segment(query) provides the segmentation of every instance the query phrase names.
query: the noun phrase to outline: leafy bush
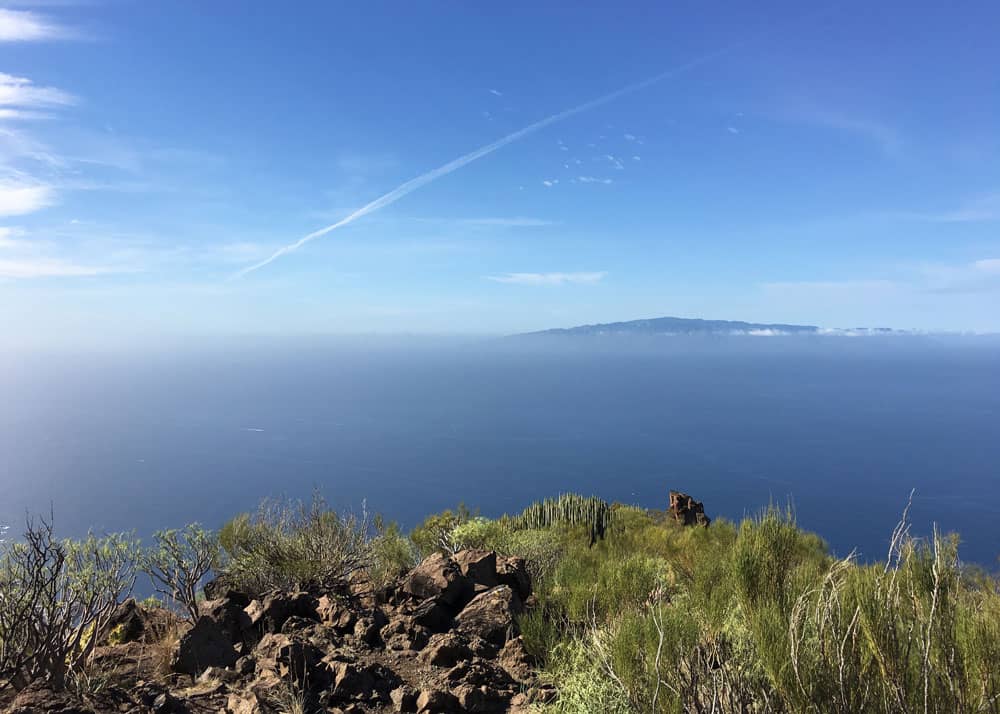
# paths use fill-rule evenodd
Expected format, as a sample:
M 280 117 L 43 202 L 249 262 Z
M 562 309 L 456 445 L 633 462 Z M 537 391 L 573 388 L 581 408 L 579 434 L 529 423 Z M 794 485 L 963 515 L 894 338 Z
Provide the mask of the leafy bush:
M 400 576 L 416 564 L 418 557 L 417 550 L 412 541 L 403 534 L 396 523 L 391 523 L 386 527 L 377 518 L 375 526 L 377 534 L 371 544 L 371 564 L 368 570 L 369 578 L 376 589 L 384 587 Z
M 41 679 L 55 690 L 61 690 L 73 681 L 84 678 L 97 640 L 93 633 L 103 632 L 118 603 L 130 594 L 135 582 L 137 561 L 140 555 L 137 543 L 127 535 L 92 536 L 78 541 L 55 539 L 51 520 L 29 521 L 22 542 L 3 542 L 0 553 L 0 687 L 5 683 L 19 689 Z
M 315 494 L 309 503 L 289 500 L 264 501 L 255 515 L 243 514 L 226 524 L 220 534 L 220 541 L 227 555 L 219 574 L 233 587 L 255 596 L 276 588 L 300 588 L 312 585 L 330 587 L 343 583 L 353 574 L 371 567 L 374 561 L 373 540 L 374 524 L 366 512 L 359 516 L 352 514 L 339 514 L 331 509 L 320 495 Z
M 449 509 L 437 514 L 433 514 L 429 516 L 411 532 L 410 538 L 417 548 L 421 557 L 424 558 L 436 552 L 442 552 L 448 554 L 454 553 L 461 549 L 452 539 L 452 534 L 457 527 L 471 520 L 476 515 L 463 504 L 459 504 L 455 511 Z
M 150 576 L 154 589 L 182 608 L 190 622 L 198 619 L 198 591 L 205 577 L 218 565 L 220 553 L 218 538 L 197 524 L 191 524 L 181 531 L 173 530 L 160 531 L 154 534 L 156 545 L 145 553 L 142 560 L 142 569 Z

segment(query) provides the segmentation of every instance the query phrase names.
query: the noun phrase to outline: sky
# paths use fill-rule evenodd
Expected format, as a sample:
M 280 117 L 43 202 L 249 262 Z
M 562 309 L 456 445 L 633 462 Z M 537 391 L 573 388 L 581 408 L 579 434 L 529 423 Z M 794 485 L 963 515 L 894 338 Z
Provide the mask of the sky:
M 891 0 L 885 2 L 459 3 L 262 3 L 50 0 L 0 3 L 0 345 L 87 345 L 226 335 L 417 334 L 492 334 L 666 315 L 822 325 L 1000 332 L 1000 4 L 988 1 L 953 4 Z

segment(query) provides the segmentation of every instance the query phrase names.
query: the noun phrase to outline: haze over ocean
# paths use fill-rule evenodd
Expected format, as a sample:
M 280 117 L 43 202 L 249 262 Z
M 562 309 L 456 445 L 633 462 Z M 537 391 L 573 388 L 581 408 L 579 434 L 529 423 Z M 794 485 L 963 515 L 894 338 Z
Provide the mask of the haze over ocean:
M 572 490 L 652 507 L 664 507 L 668 488 L 685 490 L 704 502 L 710 515 L 737 519 L 772 502 L 793 500 L 801 525 L 822 535 L 840 555 L 857 547 L 863 558 L 878 559 L 912 488 L 917 489 L 912 516 L 917 532 L 928 533 L 933 523 L 963 535 L 962 557 L 992 567 L 996 562 L 995 522 L 999 513 L 1000 342 L 995 338 L 742 338 L 678 338 L 636 344 L 528 345 L 494 341 L 281 340 L 229 341 L 158 353 L 8 354 L 0 359 L 0 521 L 19 527 L 26 512 L 53 509 L 61 534 L 134 529 L 142 534 L 196 520 L 213 527 L 269 495 L 307 496 L 315 486 L 338 508 L 373 509 L 410 527 L 426 514 L 464 501 L 490 515 L 520 509 L 534 499 Z

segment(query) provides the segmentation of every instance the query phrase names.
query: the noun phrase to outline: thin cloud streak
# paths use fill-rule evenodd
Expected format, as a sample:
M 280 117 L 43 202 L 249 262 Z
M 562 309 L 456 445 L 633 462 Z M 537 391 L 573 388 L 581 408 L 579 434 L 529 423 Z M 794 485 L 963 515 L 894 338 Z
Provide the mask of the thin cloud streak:
M 114 272 L 112 269 L 99 266 L 87 266 L 49 258 L 29 258 L 18 260 L 8 260 L 0 259 L 0 279 L 26 279 L 52 277 L 77 277 L 94 276 Z
M 445 218 L 441 217 L 433 218 L 419 217 L 411 219 L 421 223 L 438 224 L 451 226 L 476 227 L 524 228 L 531 227 L 543 227 L 560 225 L 561 221 L 531 217 L 515 216 L 511 217 L 495 216 L 464 218 Z
M 594 284 L 599 282 L 608 274 L 604 271 L 598 272 L 578 272 L 566 273 L 562 272 L 544 273 L 508 273 L 492 276 L 486 276 L 486 279 L 495 282 L 507 284 L 534 285 Z
M 281 248 L 269 257 L 236 273 L 229 279 L 238 279 L 264 267 L 310 242 L 395 202 L 412 192 L 471 163 L 544 128 L 651 86 L 666 79 L 689 71 L 729 53 L 746 44 L 748 40 L 713 52 L 659 74 L 540 120 L 449 162 L 440 167 L 408 181 L 357 210 L 341 220 L 311 233 Z

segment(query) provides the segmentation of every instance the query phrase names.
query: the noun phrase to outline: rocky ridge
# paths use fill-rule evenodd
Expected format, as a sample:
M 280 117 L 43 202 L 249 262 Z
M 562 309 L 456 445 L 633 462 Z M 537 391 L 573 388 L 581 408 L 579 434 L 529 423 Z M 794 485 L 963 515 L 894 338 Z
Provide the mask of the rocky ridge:
M 554 690 L 535 681 L 532 664 L 519 633 L 516 617 L 535 603 L 525 560 L 480 550 L 464 550 L 452 556 L 433 554 L 390 586 L 375 592 L 361 582 L 337 590 L 276 591 L 255 599 L 210 582 L 196 623 L 178 627 L 175 637 L 163 640 L 165 611 L 145 609 L 131 600 L 122 605 L 113 623 L 114 643 L 99 647 L 94 668 L 108 683 L 83 703 L 35 686 L 20 693 L 5 711 L 12 713 L 84 714 L 110 712 L 276 714 L 293 710 L 359 714 L 367 712 L 479 712 L 528 711 L 532 703 L 550 699 Z

